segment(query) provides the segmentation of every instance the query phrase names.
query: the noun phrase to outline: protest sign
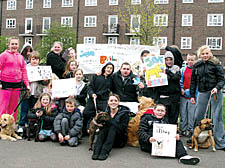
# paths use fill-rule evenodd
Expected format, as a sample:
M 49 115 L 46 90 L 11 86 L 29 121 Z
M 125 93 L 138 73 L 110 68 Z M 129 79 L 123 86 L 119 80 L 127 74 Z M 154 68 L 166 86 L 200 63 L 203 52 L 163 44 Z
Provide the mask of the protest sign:
M 138 111 L 138 109 L 139 103 L 135 102 L 120 102 L 119 104 L 127 107 L 131 110 L 130 111 L 136 114 Z
M 129 62 L 132 66 L 135 62 L 140 61 L 141 52 L 144 50 L 148 50 L 149 51 L 153 54 L 158 55 L 160 54 L 160 50 L 158 47 L 141 45 L 131 45 L 119 44 L 115 45 L 103 44 L 88 45 L 82 44 L 78 44 L 77 47 L 77 58 L 79 62 L 79 66 L 83 69 L 85 74 L 92 74 L 100 71 L 103 66 L 108 62 L 112 62 L 113 63 L 115 67 L 115 71 L 119 70 L 120 67 L 123 62 Z
M 159 156 L 175 157 L 176 145 L 176 135 L 177 127 L 176 125 L 168 124 L 162 124 L 154 123 L 153 126 L 153 136 L 156 140 L 156 141 L 152 143 L 152 155 Z
M 165 65 L 165 60 L 163 56 L 149 56 L 151 57 L 147 57 L 144 59 L 144 63 L 146 68 L 145 76 L 147 87 L 152 87 L 159 86 L 168 85 L 167 75 L 165 73 L 166 66 Z
M 76 92 L 76 82 L 75 78 L 70 78 L 68 79 L 52 80 L 52 96 L 55 97 L 61 98 L 63 97 L 67 97 L 75 94 Z
M 30 82 L 43 80 L 48 79 L 52 79 L 52 71 L 51 66 L 28 66 L 26 67 L 27 71 L 28 78 Z

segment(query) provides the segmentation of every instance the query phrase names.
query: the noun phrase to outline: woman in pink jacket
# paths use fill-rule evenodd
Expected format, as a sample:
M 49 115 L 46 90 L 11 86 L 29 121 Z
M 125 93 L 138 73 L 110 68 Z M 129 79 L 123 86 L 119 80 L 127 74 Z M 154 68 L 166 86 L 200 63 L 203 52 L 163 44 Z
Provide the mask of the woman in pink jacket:
M 18 103 L 19 95 L 19 91 L 21 87 L 21 80 L 23 80 L 25 84 L 27 89 L 30 90 L 29 83 L 27 75 L 26 66 L 23 56 L 19 53 L 18 54 L 19 40 L 17 37 L 11 37 L 8 44 L 9 50 L 7 50 L 0 55 L 0 107 L 0 116 L 5 113 L 10 114 L 12 114 Z M 13 115 L 16 123 L 17 115 L 17 110 Z

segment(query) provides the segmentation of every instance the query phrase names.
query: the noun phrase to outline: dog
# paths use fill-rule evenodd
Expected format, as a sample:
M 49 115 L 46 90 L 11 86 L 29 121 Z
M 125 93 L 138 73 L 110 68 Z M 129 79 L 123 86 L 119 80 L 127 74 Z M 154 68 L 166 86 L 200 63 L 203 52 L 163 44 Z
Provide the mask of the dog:
M 128 139 L 127 144 L 131 146 L 139 146 L 138 136 L 137 132 L 139 127 L 140 121 L 141 116 L 151 107 L 155 106 L 154 101 L 153 99 L 149 98 L 142 96 L 144 97 L 138 97 L 138 99 L 139 103 L 140 103 L 138 108 L 138 112 L 135 117 L 134 117 L 129 121 L 128 126 Z
M 100 112 L 96 114 L 96 115 L 90 123 L 88 133 L 89 131 L 89 143 L 90 147 L 89 150 L 93 150 L 93 145 L 95 140 L 96 130 L 99 129 L 98 123 L 100 125 L 105 125 L 108 120 L 109 120 L 109 116 L 108 113 L 104 112 Z
M 11 115 L 7 114 L 3 114 L 0 119 L 0 126 L 1 130 L 0 134 L 0 138 L 4 140 L 17 141 L 17 139 L 22 139 L 22 137 L 18 136 L 15 132 L 15 126 L 14 117 Z
M 202 148 L 209 148 L 211 144 L 212 146 L 213 151 L 216 151 L 215 146 L 215 144 L 212 131 L 213 126 L 212 124 L 212 120 L 207 118 L 206 118 L 202 120 L 201 120 L 197 125 L 194 130 L 192 138 L 192 145 L 191 143 L 189 147 L 190 149 L 194 148 L 194 152 L 195 151 L 197 152 L 199 147 Z

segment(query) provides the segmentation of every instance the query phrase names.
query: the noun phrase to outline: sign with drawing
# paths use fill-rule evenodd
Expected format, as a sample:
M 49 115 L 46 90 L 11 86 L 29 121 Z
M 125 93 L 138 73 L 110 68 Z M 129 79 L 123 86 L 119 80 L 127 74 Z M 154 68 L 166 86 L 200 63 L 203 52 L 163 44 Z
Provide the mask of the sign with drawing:
M 39 81 L 47 79 L 52 79 L 52 71 L 51 66 L 28 66 L 26 67 L 27 71 L 28 78 L 30 82 L 37 81 Z
M 144 62 L 146 70 L 145 75 L 146 83 L 148 87 L 152 87 L 159 86 L 168 85 L 167 75 L 165 73 L 166 66 L 165 65 L 165 60 L 163 56 L 149 56 L 144 59 Z
M 154 123 L 153 126 L 153 136 L 156 140 L 156 141 L 152 143 L 152 155 L 156 156 L 160 156 L 175 157 L 176 145 L 176 138 L 177 126 L 172 124 L 162 124 Z
M 52 96 L 54 97 L 61 98 L 70 96 L 75 94 L 76 92 L 76 82 L 75 78 L 71 78 L 67 79 L 53 80 L 52 81 Z

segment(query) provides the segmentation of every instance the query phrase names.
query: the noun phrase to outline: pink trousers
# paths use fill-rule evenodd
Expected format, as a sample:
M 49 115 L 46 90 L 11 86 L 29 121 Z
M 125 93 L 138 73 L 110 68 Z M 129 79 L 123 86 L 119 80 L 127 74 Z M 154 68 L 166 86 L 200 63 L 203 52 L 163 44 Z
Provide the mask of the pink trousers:
M 18 104 L 19 97 L 19 93 L 20 93 L 18 88 L 16 89 L 11 89 L 10 87 L 10 90 L 0 90 L 0 117 L 3 114 L 12 114 Z M 16 111 L 13 115 L 14 119 L 15 119 L 15 123 L 16 123 L 17 117 L 17 109 Z

